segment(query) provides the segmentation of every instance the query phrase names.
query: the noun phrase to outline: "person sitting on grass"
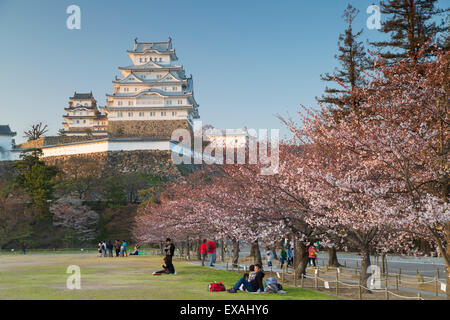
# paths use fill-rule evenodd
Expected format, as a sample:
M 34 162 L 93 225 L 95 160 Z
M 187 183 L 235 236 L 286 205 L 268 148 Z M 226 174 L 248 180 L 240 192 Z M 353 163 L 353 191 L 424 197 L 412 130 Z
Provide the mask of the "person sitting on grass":
M 259 264 L 249 266 L 250 273 L 245 275 L 235 284 L 233 288 L 229 289 L 228 292 L 232 293 L 236 293 L 243 284 L 244 291 L 253 292 L 264 292 L 263 279 L 265 275 L 262 270 L 262 266 Z
M 265 275 L 260 264 L 258 264 L 249 266 L 250 273 L 248 275 L 246 274 L 235 284 L 233 288 L 229 289 L 228 292 L 232 293 L 236 293 L 243 284 L 244 286 L 244 290 L 251 292 L 264 292 L 263 279 Z
M 164 261 L 165 265 L 162 265 L 163 270 L 157 271 L 158 272 L 153 272 L 153 275 L 160 275 L 164 273 L 167 274 L 175 274 L 175 270 L 173 266 L 174 265 L 167 262 L 169 262 L 169 258 L 168 257 L 164 257 Z
M 139 250 L 140 246 L 137 244 L 136 243 L 135 250 L 132 254 L 131 252 L 130 255 L 139 255 Z
M 253 292 L 251 291 L 253 291 L 252 287 L 250 283 L 250 280 L 254 279 L 256 275 L 256 273 L 254 270 L 254 265 L 250 265 L 249 268 L 250 273 L 244 273 L 244 274 L 236 283 L 233 287 L 228 290 L 228 292 L 232 293 L 236 293 L 241 287 L 243 284 L 243 291 Z
M 265 275 L 263 271 L 262 270 L 262 265 L 260 264 L 256 264 L 254 267 L 255 276 L 253 277 L 255 278 L 250 281 L 253 291 L 251 292 L 264 292 L 264 290 L 263 279 Z

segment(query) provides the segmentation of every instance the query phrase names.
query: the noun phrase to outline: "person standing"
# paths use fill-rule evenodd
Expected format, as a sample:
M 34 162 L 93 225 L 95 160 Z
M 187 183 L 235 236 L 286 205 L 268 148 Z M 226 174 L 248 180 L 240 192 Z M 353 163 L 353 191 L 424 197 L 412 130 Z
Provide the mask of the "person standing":
M 24 241 L 22 244 L 22 249 L 24 256 L 26 253 L 26 244 Z
M 103 257 L 107 257 L 107 246 L 106 241 L 102 241 L 102 249 Z
M 103 247 L 101 240 L 98 244 L 98 255 L 96 256 L 101 257 L 102 257 Z
M 119 257 L 121 248 L 121 244 L 119 240 L 115 240 L 114 246 L 115 248 L 116 253 L 116 257 Z
M 266 247 L 266 251 L 267 263 L 269 268 L 272 267 L 272 261 L 274 257 L 272 250 L 268 247 Z
M 167 259 L 166 264 L 167 269 L 173 271 L 172 274 L 176 273 L 175 272 L 175 269 L 172 261 L 175 250 L 175 247 L 170 238 L 166 238 L 166 244 L 164 249 L 166 256 Z
M 208 253 L 208 248 L 207 239 L 203 239 L 203 241 L 201 245 L 200 246 L 200 252 L 202 264 L 203 267 L 205 265 L 205 261 Z
M 123 256 L 126 257 L 128 256 L 127 249 L 127 244 L 126 240 L 123 240 L 122 247 L 123 245 Z
M 291 248 L 289 244 L 287 247 L 286 254 L 287 252 L 287 267 L 289 267 L 289 266 L 293 267 L 293 253 Z
M 280 260 L 279 258 L 280 264 L 280 268 L 283 269 L 284 263 L 285 262 L 287 258 L 287 254 L 283 246 L 281 247 L 280 256 Z
M 215 258 L 215 254 L 217 246 L 213 240 L 210 240 L 206 242 L 208 246 L 207 248 L 210 255 L 210 265 L 211 267 L 214 266 Z
M 316 247 L 314 245 L 310 245 L 309 249 L 308 247 L 308 251 L 309 263 L 311 263 L 311 261 L 315 268 L 316 266 L 316 260 L 318 251 Z
M 111 240 L 109 240 L 107 244 L 107 248 L 109 253 L 109 257 L 113 257 L 113 248 L 114 248 L 113 244 Z

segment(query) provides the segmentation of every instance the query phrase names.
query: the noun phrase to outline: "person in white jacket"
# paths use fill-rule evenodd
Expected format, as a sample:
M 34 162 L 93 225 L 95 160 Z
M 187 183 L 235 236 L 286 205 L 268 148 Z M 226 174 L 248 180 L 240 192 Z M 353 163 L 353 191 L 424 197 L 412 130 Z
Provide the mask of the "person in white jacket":
M 274 257 L 274 255 L 272 251 L 268 246 L 266 249 L 266 254 L 268 267 L 272 267 L 272 261 Z

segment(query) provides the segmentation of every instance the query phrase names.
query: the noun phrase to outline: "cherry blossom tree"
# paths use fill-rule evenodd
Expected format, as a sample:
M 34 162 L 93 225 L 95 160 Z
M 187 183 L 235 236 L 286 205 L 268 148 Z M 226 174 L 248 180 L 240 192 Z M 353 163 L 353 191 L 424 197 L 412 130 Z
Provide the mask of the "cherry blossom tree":
M 82 242 L 95 240 L 97 234 L 96 232 L 99 216 L 97 213 L 86 206 L 78 199 L 61 198 L 49 209 L 53 214 L 53 225 L 56 227 L 60 227 L 65 228 L 71 231 L 76 240 Z
M 346 238 L 359 246 L 366 265 L 370 246 L 383 251 L 419 253 L 413 242 L 416 237 L 431 241 L 445 259 L 449 275 L 449 259 L 448 238 L 450 217 L 448 207 L 448 150 L 449 146 L 448 131 L 448 86 L 449 52 L 438 51 L 435 58 L 421 63 L 406 60 L 390 66 L 380 60 L 376 61 L 375 70 L 367 87 L 353 93 L 362 102 L 356 109 L 338 121 L 333 120 L 324 107 L 318 113 L 308 109 L 300 127 L 291 121 L 285 121 L 297 138 L 312 146 L 308 156 L 311 160 L 311 164 L 300 168 L 309 178 L 306 190 L 310 192 L 308 197 L 318 207 L 323 206 L 329 209 L 328 221 L 332 221 L 346 230 Z

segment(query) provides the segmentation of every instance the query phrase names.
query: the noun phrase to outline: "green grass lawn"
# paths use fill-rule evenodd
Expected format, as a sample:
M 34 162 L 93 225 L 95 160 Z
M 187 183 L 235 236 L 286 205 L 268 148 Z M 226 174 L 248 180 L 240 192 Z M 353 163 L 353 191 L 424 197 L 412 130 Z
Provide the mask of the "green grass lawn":
M 287 294 L 254 294 L 243 292 L 232 294 L 225 292 L 208 293 L 207 288 L 208 284 L 215 281 L 222 281 L 228 289 L 238 280 L 240 275 L 233 272 L 216 270 L 212 268 L 198 266 L 188 262 L 174 261 L 177 274 L 171 275 L 151 276 L 152 272 L 161 269 L 162 259 L 157 256 L 145 256 L 122 258 L 98 258 L 93 254 L 59 254 L 55 255 L 41 254 L 32 255 L 14 255 L 0 256 L 0 299 L 132 299 L 192 299 L 197 300 L 218 299 L 264 300 L 268 299 L 303 300 L 311 300 L 336 299 L 336 297 L 298 288 L 286 287 Z M 81 290 L 70 290 L 66 288 L 66 281 L 69 276 L 66 272 L 68 265 L 78 265 L 81 269 Z

